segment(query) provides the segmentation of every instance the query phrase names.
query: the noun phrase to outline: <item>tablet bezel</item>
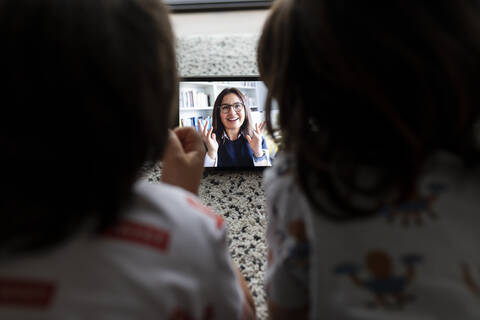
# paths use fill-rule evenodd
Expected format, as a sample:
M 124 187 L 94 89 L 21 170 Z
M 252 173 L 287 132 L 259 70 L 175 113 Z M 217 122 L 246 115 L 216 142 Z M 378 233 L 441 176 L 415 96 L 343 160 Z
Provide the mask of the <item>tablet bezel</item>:
M 221 1 L 211 1 L 205 0 L 203 1 L 197 1 L 195 4 L 191 1 L 181 1 L 171 2 L 167 1 L 165 2 L 172 12 L 186 12 L 209 11 L 239 10 L 250 10 L 267 9 L 271 7 L 273 0 L 258 0 L 236 1 L 227 0 Z

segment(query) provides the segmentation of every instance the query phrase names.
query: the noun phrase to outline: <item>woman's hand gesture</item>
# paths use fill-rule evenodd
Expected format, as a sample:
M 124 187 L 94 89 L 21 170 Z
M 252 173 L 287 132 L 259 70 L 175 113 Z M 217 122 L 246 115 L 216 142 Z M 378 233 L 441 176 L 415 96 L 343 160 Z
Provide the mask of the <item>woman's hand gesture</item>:
M 262 136 L 264 128 L 266 124 L 264 120 L 259 126 L 258 123 L 255 123 L 255 127 L 253 131 L 252 132 L 252 136 L 247 135 L 246 138 L 249 144 L 251 149 L 256 157 L 260 157 L 263 155 L 262 146 Z
M 208 156 L 212 159 L 217 159 L 218 144 L 215 133 L 211 133 L 213 132 L 213 126 L 208 130 L 207 130 L 209 122 L 207 119 L 203 127 L 201 121 L 199 118 L 198 123 L 199 131 L 207 147 L 207 152 Z

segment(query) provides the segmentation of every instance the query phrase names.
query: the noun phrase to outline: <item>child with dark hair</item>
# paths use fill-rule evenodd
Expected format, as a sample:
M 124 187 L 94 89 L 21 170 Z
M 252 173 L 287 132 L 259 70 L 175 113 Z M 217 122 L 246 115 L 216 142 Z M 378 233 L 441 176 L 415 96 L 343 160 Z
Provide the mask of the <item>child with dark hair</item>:
M 5 80 L 0 89 L 2 100 L 0 147 L 2 151 L 2 182 L 4 193 L 1 206 L 0 243 L 0 318 L 5 319 L 201 319 L 221 318 L 226 319 L 254 318 L 253 300 L 240 273 L 236 271 L 228 254 L 223 220 L 201 205 L 196 195 L 202 174 L 205 152 L 201 136 L 189 127 L 169 131 L 177 86 L 173 37 L 165 6 L 157 0 L 45 0 L 41 1 L 1 0 L 0 5 L 0 67 Z M 139 178 L 146 163 L 154 163 L 163 159 L 162 183 L 155 185 Z
M 269 249 L 266 287 L 270 313 L 275 319 L 479 319 L 480 303 L 474 289 L 480 281 L 477 271 L 480 266 L 480 197 L 479 145 L 480 75 L 480 18 L 477 3 L 473 1 L 437 1 L 277 0 L 265 25 L 258 47 L 258 61 L 261 77 L 269 90 L 267 101 L 267 129 L 272 133 L 270 114 L 272 99 L 279 105 L 279 133 L 284 154 L 277 156 L 275 166 L 266 172 L 265 181 L 268 212 L 267 240 Z

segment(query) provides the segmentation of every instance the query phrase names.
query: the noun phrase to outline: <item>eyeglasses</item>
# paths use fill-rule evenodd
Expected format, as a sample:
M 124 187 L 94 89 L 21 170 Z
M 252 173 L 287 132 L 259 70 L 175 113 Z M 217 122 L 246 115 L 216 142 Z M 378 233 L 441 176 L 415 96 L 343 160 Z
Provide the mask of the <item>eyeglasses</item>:
M 222 114 L 226 114 L 229 112 L 231 107 L 232 107 L 235 112 L 240 112 L 244 106 L 243 103 L 237 103 L 239 102 L 230 105 L 228 104 L 221 105 L 220 107 L 220 111 Z

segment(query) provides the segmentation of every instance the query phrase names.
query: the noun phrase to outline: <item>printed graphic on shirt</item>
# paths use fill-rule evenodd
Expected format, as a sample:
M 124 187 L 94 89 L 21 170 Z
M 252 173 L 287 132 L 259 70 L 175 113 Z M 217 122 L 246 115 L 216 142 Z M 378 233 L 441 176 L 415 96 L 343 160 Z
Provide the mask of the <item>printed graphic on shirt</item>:
M 468 264 L 462 264 L 461 269 L 462 267 L 462 273 L 464 282 L 468 289 L 470 291 L 475 295 L 479 297 L 480 297 L 480 284 L 474 280 L 472 269 Z M 479 277 L 480 275 L 480 267 L 478 271 L 478 273 Z
M 446 190 L 445 185 L 438 183 L 433 183 L 428 185 L 428 189 L 429 193 L 426 195 L 421 195 L 418 190 L 414 190 L 407 200 L 398 205 L 392 206 L 388 206 L 382 210 L 382 214 L 387 217 L 387 221 L 391 223 L 395 222 L 397 218 L 400 219 L 403 226 L 408 227 L 412 222 L 419 226 L 425 225 L 425 217 L 427 217 L 431 220 L 435 220 L 438 216 L 433 209 L 433 206 L 439 195 Z
M 170 234 L 169 232 L 158 227 L 124 220 L 105 230 L 101 235 L 104 237 L 108 237 L 138 244 L 145 246 L 147 246 L 162 252 L 167 251 L 170 243 Z
M 275 295 L 281 300 L 290 299 L 293 292 L 297 304 L 302 299 L 301 305 L 308 303 L 308 296 L 310 257 L 310 244 L 307 237 L 306 228 L 303 219 L 295 219 L 285 223 L 285 228 L 277 232 L 283 234 L 280 245 L 268 248 L 268 260 L 267 271 L 270 275 L 265 282 L 265 289 L 267 297 L 271 298 L 275 286 L 280 280 L 281 286 L 285 289 Z M 302 297 L 297 294 L 301 291 Z M 278 235 L 276 239 L 281 239 Z M 279 298 L 279 294 L 284 297 Z M 288 274 L 287 278 L 284 277 Z
M 0 306 L 12 306 L 30 308 L 47 308 L 51 303 L 56 290 L 56 285 L 52 282 L 28 279 L 8 278 L 0 278 Z
M 293 220 L 288 225 L 288 235 L 295 239 L 295 244 L 290 248 L 288 256 L 287 261 L 292 267 L 308 267 L 309 259 L 310 246 L 306 235 L 305 226 L 303 220 Z
M 220 230 L 223 225 L 224 219 L 220 216 L 212 211 L 209 207 L 205 206 L 196 200 L 190 197 L 186 197 L 186 200 L 188 204 L 215 220 L 216 224 L 216 228 Z
M 285 243 L 286 255 L 281 265 L 277 267 L 290 275 L 292 279 L 296 279 L 292 283 L 300 290 L 308 288 L 309 282 L 309 270 L 310 248 L 310 244 L 307 238 L 304 221 L 299 219 L 290 222 L 287 226 L 287 235 Z M 272 257 L 273 260 L 276 257 Z
M 404 275 L 397 275 L 394 271 L 394 263 L 389 255 L 385 252 L 381 250 L 375 250 L 367 253 L 365 260 L 367 270 L 370 275 L 369 279 L 361 279 L 358 274 L 361 270 L 361 266 L 351 262 L 339 264 L 334 268 L 334 273 L 338 275 L 346 275 L 350 278 L 354 285 L 369 291 L 373 296 L 375 300 L 367 302 L 367 307 L 374 308 L 380 307 L 387 309 L 398 310 L 414 300 L 414 296 L 406 292 L 407 286 L 415 279 L 415 265 L 422 262 L 423 258 L 416 254 L 409 254 L 403 255 L 401 259 L 406 269 Z

